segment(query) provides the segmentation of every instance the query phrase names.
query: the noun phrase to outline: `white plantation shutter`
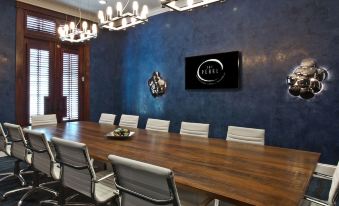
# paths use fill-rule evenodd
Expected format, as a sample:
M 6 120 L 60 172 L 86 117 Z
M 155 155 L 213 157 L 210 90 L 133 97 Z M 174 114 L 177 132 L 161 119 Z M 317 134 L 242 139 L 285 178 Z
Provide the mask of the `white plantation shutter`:
M 51 20 L 45 19 L 39 17 L 28 15 L 27 14 L 26 21 L 26 26 L 27 30 L 38 32 L 41 32 L 53 35 L 56 35 L 56 24 L 55 22 Z
M 63 55 L 63 94 L 67 99 L 67 116 L 63 118 L 65 119 L 63 120 L 78 120 L 79 118 L 79 55 L 77 54 L 64 52 Z
M 50 53 L 48 50 L 44 50 L 31 48 L 29 51 L 29 103 L 30 101 L 29 107 L 30 111 L 29 112 L 29 116 L 42 115 L 44 114 L 44 106 L 45 108 L 44 99 L 45 97 L 49 96 L 49 75 L 50 57 Z

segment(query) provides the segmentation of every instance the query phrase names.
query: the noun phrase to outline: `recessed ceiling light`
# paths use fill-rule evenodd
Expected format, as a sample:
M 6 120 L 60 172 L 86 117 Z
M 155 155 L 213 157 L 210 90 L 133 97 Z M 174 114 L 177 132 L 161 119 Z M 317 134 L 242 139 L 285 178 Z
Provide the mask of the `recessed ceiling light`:
M 107 3 L 106 0 L 99 0 L 98 2 L 103 5 Z

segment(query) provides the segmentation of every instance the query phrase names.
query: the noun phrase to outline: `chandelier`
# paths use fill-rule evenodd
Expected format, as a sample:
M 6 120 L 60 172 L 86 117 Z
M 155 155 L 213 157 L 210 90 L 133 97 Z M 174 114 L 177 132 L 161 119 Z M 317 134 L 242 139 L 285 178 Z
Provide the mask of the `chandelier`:
M 59 36 L 61 41 L 65 41 L 73 43 L 77 43 L 92 39 L 92 38 L 96 38 L 97 36 L 98 29 L 96 24 L 94 22 L 91 26 L 91 28 L 89 28 L 88 22 L 83 20 L 81 24 L 81 11 L 80 13 L 80 18 L 76 25 L 75 21 L 71 21 L 68 25 L 67 23 L 64 25 L 60 25 L 58 29 Z
M 99 25 L 100 28 L 105 28 L 110 30 L 111 31 L 124 30 L 129 27 L 133 27 L 138 24 L 147 22 L 148 20 L 147 14 L 149 13 L 147 5 L 143 5 L 143 6 L 140 13 L 139 10 L 139 3 L 136 1 L 133 2 L 132 7 L 132 13 L 130 12 L 123 13 L 129 3 L 129 0 L 128 0 L 126 4 L 123 6 L 122 2 L 117 2 L 116 5 L 116 14 L 114 15 L 113 9 L 110 5 L 106 9 L 106 13 L 105 13 L 101 10 L 98 11 Z
M 216 2 L 223 2 L 226 0 L 161 0 L 162 7 L 167 7 L 173 10 L 178 11 L 185 11 L 189 10 L 190 11 L 194 8 L 204 6 L 202 7 L 207 7 L 209 3 L 210 4 Z

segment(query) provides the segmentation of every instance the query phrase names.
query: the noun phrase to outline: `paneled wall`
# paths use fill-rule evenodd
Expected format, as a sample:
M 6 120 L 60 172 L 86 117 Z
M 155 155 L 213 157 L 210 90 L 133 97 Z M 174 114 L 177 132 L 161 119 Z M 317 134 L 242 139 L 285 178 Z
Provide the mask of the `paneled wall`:
M 100 32 L 98 39 L 92 42 L 91 67 L 91 118 L 97 121 L 101 112 L 137 114 L 141 116 L 139 127 L 143 128 L 148 117 L 172 120 L 170 132 L 178 132 L 182 121 L 202 122 L 211 124 L 210 137 L 225 138 L 228 125 L 233 125 L 266 129 L 266 144 L 270 145 L 314 151 L 323 153 L 320 161 L 335 164 L 339 159 L 339 80 L 339 3 L 335 0 L 274 0 L 230 0 L 222 4 L 218 3 L 202 9 L 181 13 L 171 12 L 152 17 L 147 24 L 138 26 L 125 32 Z M 238 50 L 242 52 L 241 88 L 232 90 L 185 90 L 184 85 L 185 57 L 229 51 Z M 330 78 L 325 82 L 326 88 L 321 94 L 308 101 L 290 96 L 287 92 L 286 77 L 301 60 L 309 57 L 316 58 L 321 65 L 328 67 Z M 153 99 L 146 84 L 153 71 L 159 71 L 168 83 L 168 92 L 162 97 Z

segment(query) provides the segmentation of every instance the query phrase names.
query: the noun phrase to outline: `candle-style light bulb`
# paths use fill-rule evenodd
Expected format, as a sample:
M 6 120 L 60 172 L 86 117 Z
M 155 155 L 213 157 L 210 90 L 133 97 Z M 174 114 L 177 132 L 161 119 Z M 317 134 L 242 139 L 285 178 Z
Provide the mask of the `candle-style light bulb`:
M 68 33 L 69 29 L 69 27 L 67 23 L 64 27 L 64 30 L 66 34 Z
M 123 15 L 122 14 L 123 7 L 121 2 L 117 2 L 116 7 L 118 17 L 119 16 Z
M 96 24 L 92 24 L 92 33 L 96 35 L 98 30 L 97 27 L 97 25 Z
M 74 30 L 75 28 L 75 24 L 72 20 L 72 22 L 70 22 L 70 26 L 69 26 L 71 30 Z
M 125 27 L 127 26 L 127 20 L 128 19 L 124 18 L 122 20 L 122 26 Z
M 60 26 L 58 29 L 58 33 L 61 37 L 64 32 L 63 28 Z
M 111 6 L 108 6 L 106 9 L 106 13 L 109 19 L 113 18 L 112 17 L 113 11 Z
M 148 14 L 148 6 L 146 5 L 144 5 L 142 9 L 141 16 L 142 19 L 146 19 Z
M 137 1 L 134 1 L 132 6 L 133 10 L 133 14 L 137 15 L 139 7 L 139 5 Z
M 102 22 L 104 21 L 104 14 L 102 10 L 99 10 L 98 13 L 98 17 L 101 23 Z
M 83 30 L 86 31 L 88 27 L 88 25 L 86 21 L 83 21 L 82 26 Z
M 131 23 L 134 24 L 136 23 L 136 18 L 135 17 L 131 17 Z
M 187 6 L 190 7 L 192 6 L 194 2 L 192 1 L 194 0 L 187 0 Z

